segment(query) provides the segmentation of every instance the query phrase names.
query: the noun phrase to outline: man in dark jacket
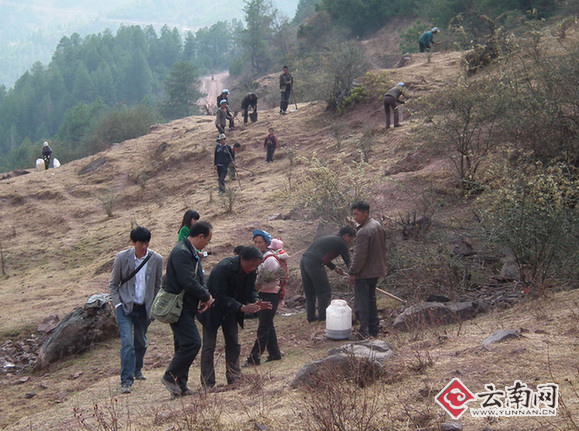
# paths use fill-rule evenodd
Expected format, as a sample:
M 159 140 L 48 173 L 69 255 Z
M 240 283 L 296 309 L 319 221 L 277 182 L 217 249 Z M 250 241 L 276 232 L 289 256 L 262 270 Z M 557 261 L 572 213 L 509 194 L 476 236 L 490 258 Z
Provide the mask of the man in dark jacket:
M 214 168 L 218 173 L 219 194 L 225 193 L 225 180 L 228 170 L 229 165 L 232 164 L 235 168 L 235 153 L 230 145 L 226 145 L 226 135 L 222 133 L 218 137 L 214 155 Z
M 258 97 L 253 93 L 248 93 L 242 100 L 241 106 L 243 113 L 244 124 L 247 124 L 248 120 L 248 114 L 253 122 L 257 121 L 257 105 Z M 249 115 L 249 108 L 253 109 L 253 113 Z
M 212 226 L 209 222 L 200 221 L 191 226 L 188 238 L 185 238 L 175 246 L 171 252 L 167 261 L 166 276 L 163 287 L 166 292 L 177 294 L 184 290 L 183 307 L 179 320 L 171 325 L 174 338 L 175 353 L 161 380 L 172 395 L 176 396 L 191 395 L 192 393 L 187 387 L 189 369 L 201 347 L 201 339 L 195 323 L 195 314 L 205 312 L 213 302 L 213 298 L 204 284 L 202 264 L 198 251 L 202 250 L 210 241 L 212 236 Z
M 288 67 L 284 65 L 283 72 L 279 78 L 279 84 L 281 93 L 280 110 L 280 114 L 285 115 L 289 102 L 290 95 L 293 89 L 294 82 L 292 77 L 289 73 Z
M 393 111 L 394 127 L 399 127 L 399 114 L 398 105 L 406 103 L 399 98 L 404 95 L 404 88 L 405 84 L 403 82 L 399 82 L 396 86 L 389 89 L 385 95 L 384 102 L 384 106 L 386 118 L 386 128 L 388 129 L 390 126 L 390 112 Z
M 213 387 L 215 383 L 214 356 L 218 328 L 222 328 L 225 341 L 226 376 L 228 384 L 233 384 L 240 374 L 239 357 L 241 350 L 238 338 L 238 324 L 243 328 L 245 313 L 250 314 L 257 312 L 262 309 L 272 309 L 271 303 L 261 301 L 255 289 L 256 270 L 262 260 L 262 254 L 255 246 L 249 246 L 242 249 L 239 256 L 225 258 L 214 267 L 209 277 L 207 286 L 215 301 L 212 308 L 204 315 L 199 318 L 203 326 L 203 345 L 201 357 L 201 382 L 204 387 Z
M 326 309 L 330 303 L 331 295 L 331 289 L 326 271 L 324 267 L 325 266 L 339 274 L 344 276 L 344 271 L 332 263 L 333 258 L 334 260 L 339 254 L 348 268 L 350 261 L 348 246 L 356 236 L 356 230 L 351 226 L 346 226 L 341 228 L 337 235 L 329 235 L 321 237 L 314 241 L 302 256 L 300 263 L 300 268 L 304 293 L 306 301 L 306 310 L 308 323 L 317 320 L 324 321 L 326 318 Z M 318 317 L 316 317 L 316 297 L 318 304 Z

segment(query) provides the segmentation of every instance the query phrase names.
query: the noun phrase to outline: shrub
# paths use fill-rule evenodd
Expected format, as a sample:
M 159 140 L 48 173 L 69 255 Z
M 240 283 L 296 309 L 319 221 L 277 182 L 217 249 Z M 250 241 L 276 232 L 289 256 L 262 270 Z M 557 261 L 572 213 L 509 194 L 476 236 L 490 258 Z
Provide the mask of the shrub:
M 92 153 L 105 149 L 112 144 L 139 137 L 147 134 L 151 125 L 155 123 L 156 117 L 154 111 L 151 107 L 144 105 L 140 105 L 134 108 L 129 108 L 122 106 L 118 107 L 114 110 L 102 116 L 97 123 L 92 133 L 87 140 L 88 147 Z
M 421 116 L 425 118 L 427 122 L 422 130 L 424 139 L 431 143 L 440 154 L 447 157 L 453 164 L 457 171 L 459 183 L 464 191 L 470 191 L 473 187 L 477 187 L 476 176 L 482 164 L 489 156 L 493 155 L 500 142 L 497 130 L 497 126 L 505 114 L 505 107 L 506 99 L 501 93 L 502 89 L 490 76 L 474 80 L 459 79 L 454 83 L 443 89 L 425 97 L 410 105 L 415 112 L 419 111 Z
M 367 362 L 363 361 L 357 363 L 352 359 L 352 371 L 354 375 L 349 378 L 344 375 L 344 371 L 336 367 L 328 366 L 320 370 L 318 383 L 309 389 L 298 402 L 299 412 L 305 423 L 305 429 L 310 431 L 321 430 L 350 431 L 350 430 L 369 431 L 380 429 L 386 429 L 383 418 L 389 409 L 384 403 L 384 396 L 387 386 L 382 384 L 367 385 L 367 381 L 374 381 L 376 377 L 372 371 L 373 367 Z M 306 414 L 302 414 L 305 409 Z
M 373 184 L 368 181 L 367 172 L 371 167 L 363 162 L 346 162 L 342 156 L 329 163 L 325 163 L 314 155 L 312 158 L 307 160 L 309 167 L 307 176 L 296 185 L 289 196 L 304 212 L 307 217 L 316 218 L 341 226 L 348 223 L 351 214 L 350 207 L 353 202 L 363 199 L 367 200 L 371 195 Z
M 574 278 L 579 267 L 577 246 L 576 248 L 578 222 L 577 213 L 577 203 L 579 199 L 577 184 L 577 169 L 563 164 L 555 164 L 544 169 L 539 163 L 532 172 L 529 167 L 524 174 L 518 170 L 508 172 L 513 180 L 512 184 L 498 190 L 492 200 L 487 206 L 485 226 L 494 240 L 510 249 L 519 267 L 526 270 L 522 272 L 523 282 L 534 288 L 541 287 L 549 279 L 564 277 Z

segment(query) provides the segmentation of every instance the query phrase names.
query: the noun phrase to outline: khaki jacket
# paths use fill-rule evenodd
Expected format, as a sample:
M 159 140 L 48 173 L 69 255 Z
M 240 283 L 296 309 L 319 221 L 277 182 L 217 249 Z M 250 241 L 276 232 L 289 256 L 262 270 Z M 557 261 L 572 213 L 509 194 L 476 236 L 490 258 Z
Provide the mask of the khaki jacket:
M 348 273 L 362 279 L 369 278 L 378 278 L 386 274 L 386 233 L 382 225 L 371 217 L 365 224 L 358 227 L 358 231 L 354 242 L 352 262 Z

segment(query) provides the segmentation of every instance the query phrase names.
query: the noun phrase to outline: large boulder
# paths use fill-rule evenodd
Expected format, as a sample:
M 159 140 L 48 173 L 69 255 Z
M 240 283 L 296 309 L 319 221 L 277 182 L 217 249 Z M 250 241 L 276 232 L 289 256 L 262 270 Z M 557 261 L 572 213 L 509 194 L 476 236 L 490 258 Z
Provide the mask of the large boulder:
M 91 296 L 84 307 L 79 307 L 65 317 L 56 328 L 52 334 L 44 343 L 41 348 L 36 365 L 37 368 L 42 369 L 63 358 L 87 350 L 97 343 L 114 337 L 118 337 L 119 333 L 112 308 L 108 305 L 108 299 L 106 294 L 100 294 Z
M 374 382 L 380 375 L 385 362 L 394 354 L 394 346 L 379 340 L 373 340 L 347 344 L 340 347 L 329 350 L 327 356 L 321 359 L 307 363 L 299 370 L 291 384 L 294 388 L 302 386 L 309 387 L 318 387 L 344 380 L 355 380 L 358 385 L 365 386 Z
M 424 303 L 415 305 L 408 308 L 396 318 L 393 324 L 394 329 L 402 331 L 407 331 L 427 325 L 440 325 L 453 323 L 472 318 L 476 315 L 477 309 L 477 304 L 473 302 L 451 302 L 447 303 L 431 302 Z

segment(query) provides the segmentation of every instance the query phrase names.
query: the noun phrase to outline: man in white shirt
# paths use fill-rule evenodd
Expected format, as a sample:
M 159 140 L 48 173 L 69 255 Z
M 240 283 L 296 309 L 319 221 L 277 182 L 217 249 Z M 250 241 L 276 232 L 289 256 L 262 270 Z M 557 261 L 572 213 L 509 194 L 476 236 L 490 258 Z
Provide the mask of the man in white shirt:
M 152 250 L 148 250 L 151 234 L 149 230 L 143 227 L 137 227 L 131 231 L 130 236 L 133 247 L 118 253 L 114 263 L 109 285 L 112 303 L 115 308 L 116 318 L 121 338 L 121 393 L 130 393 L 131 387 L 135 379 L 140 380 L 146 379 L 142 374 L 143 360 L 147 347 L 146 333 L 150 320 L 151 305 L 161 285 L 163 265 L 163 260 L 161 256 Z

